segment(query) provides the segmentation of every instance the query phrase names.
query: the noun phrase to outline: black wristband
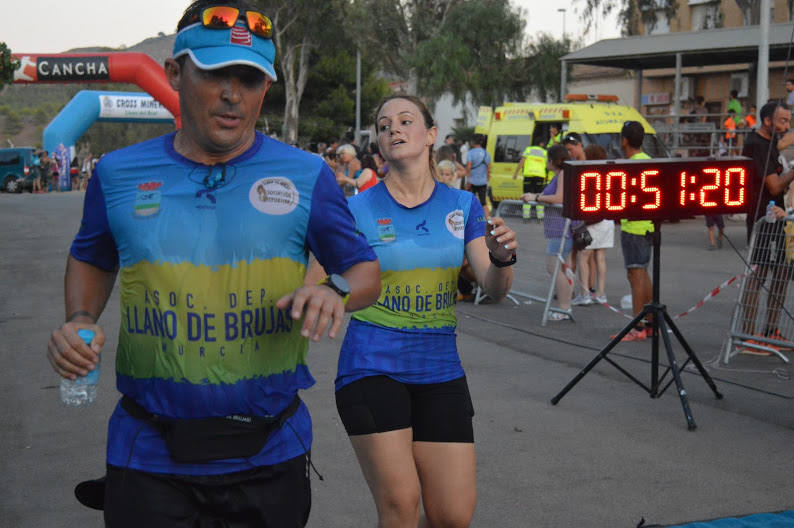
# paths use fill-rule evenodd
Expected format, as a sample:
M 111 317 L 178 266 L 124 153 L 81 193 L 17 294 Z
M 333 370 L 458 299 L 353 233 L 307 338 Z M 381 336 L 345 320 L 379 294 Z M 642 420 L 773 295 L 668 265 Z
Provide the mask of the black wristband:
M 489 250 L 489 257 L 492 264 L 497 267 L 502 268 L 511 266 L 515 264 L 517 260 L 515 252 L 512 254 L 512 258 L 507 261 L 503 261 L 497 260 Z

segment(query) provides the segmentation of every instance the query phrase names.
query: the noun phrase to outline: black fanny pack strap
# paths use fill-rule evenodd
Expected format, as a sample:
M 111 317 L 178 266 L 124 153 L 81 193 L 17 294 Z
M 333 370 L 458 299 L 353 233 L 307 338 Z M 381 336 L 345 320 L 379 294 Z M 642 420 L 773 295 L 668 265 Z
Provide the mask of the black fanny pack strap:
M 154 414 L 148 411 L 139 404 L 132 398 L 127 395 L 123 395 L 121 401 L 122 408 L 131 416 L 137 419 L 147 421 L 159 429 L 162 429 L 169 424 L 181 420 L 174 418 L 169 418 Z M 270 417 L 263 417 L 247 415 L 224 417 L 217 417 L 218 420 L 234 420 L 249 421 L 255 425 L 259 422 L 271 426 L 275 423 L 277 428 L 283 426 L 287 419 L 293 415 L 299 408 L 301 400 L 296 394 L 290 404 L 276 416 Z
M 149 412 L 131 398 L 125 395 L 120 402 L 123 408 L 132 416 L 156 427 L 164 439 L 173 460 L 182 463 L 199 463 L 232 458 L 248 458 L 260 452 L 272 433 L 280 429 L 300 406 L 300 398 L 296 395 L 288 406 L 276 416 L 231 415 L 227 416 L 191 419 L 179 419 L 159 416 Z

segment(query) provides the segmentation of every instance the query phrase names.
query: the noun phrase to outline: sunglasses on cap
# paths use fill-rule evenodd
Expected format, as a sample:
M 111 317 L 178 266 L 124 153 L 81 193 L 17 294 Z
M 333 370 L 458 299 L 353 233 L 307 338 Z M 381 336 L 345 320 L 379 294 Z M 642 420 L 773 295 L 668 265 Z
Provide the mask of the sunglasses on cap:
M 234 7 L 224 6 L 216 6 L 206 8 L 201 11 L 200 15 L 193 17 L 193 21 L 198 21 L 199 17 L 203 26 L 210 29 L 230 29 L 234 27 L 238 19 L 242 15 L 240 9 Z M 271 38 L 272 34 L 272 23 L 270 19 L 263 14 L 253 11 L 245 11 L 245 17 L 249 30 L 256 35 L 265 38 Z

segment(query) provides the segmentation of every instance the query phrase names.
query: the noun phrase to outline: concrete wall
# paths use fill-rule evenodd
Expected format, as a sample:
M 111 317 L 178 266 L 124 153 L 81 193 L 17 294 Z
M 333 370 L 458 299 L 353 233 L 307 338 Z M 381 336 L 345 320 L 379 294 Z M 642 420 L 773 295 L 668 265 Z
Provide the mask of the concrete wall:
M 438 130 L 438 134 L 436 146 L 442 145 L 446 135 L 452 133 L 452 129 L 459 126 L 468 126 L 473 127 L 476 123 L 478 109 L 467 96 L 466 104 L 453 104 L 452 95 L 446 94 L 436 102 L 433 114 Z

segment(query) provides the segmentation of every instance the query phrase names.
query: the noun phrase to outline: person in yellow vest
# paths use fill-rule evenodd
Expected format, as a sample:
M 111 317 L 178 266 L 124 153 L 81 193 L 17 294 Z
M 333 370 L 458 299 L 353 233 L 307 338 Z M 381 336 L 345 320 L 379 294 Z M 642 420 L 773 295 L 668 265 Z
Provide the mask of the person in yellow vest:
M 512 178 L 516 179 L 520 171 L 523 175 L 523 193 L 531 192 L 536 193 L 542 192 L 547 180 L 548 173 L 547 168 L 547 152 L 542 146 L 527 146 L 524 151 L 517 165 Z M 534 206 L 538 220 L 543 219 L 544 213 L 543 206 L 537 205 L 533 206 L 525 202 L 522 208 L 522 215 L 524 220 L 531 219 L 531 210 Z
M 549 125 L 549 140 L 546 145 L 547 149 L 554 145 L 558 145 L 562 144 L 562 127 L 560 123 L 553 123 Z
M 653 221 L 643 220 L 639 221 L 635 220 L 621 219 L 621 243 L 627 275 L 631 290 L 633 315 L 637 316 L 646 304 L 652 301 L 652 284 L 648 269 L 651 259 L 652 247 L 648 235 L 654 231 Z M 631 159 L 651 159 L 648 155 L 641 150 L 644 137 L 644 129 L 641 123 L 634 121 L 627 121 L 623 126 L 621 132 L 621 148 L 626 158 Z M 651 335 L 652 330 L 641 322 L 624 337 L 623 341 L 643 340 Z

